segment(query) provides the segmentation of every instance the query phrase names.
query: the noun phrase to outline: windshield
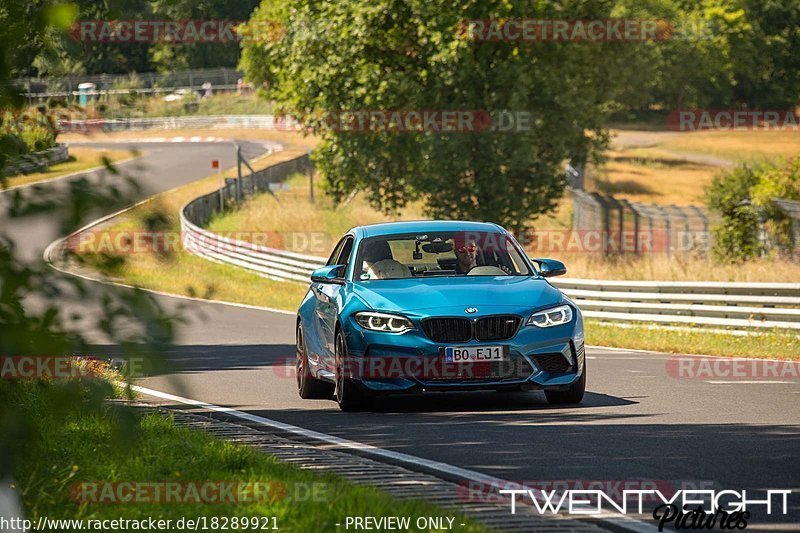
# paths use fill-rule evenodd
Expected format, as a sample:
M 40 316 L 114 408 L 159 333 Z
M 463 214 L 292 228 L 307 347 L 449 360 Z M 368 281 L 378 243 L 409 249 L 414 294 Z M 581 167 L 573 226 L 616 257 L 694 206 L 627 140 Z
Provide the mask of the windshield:
M 364 239 L 359 247 L 355 276 L 355 280 L 396 279 L 416 277 L 494 276 L 509 276 L 532 275 L 531 271 L 516 245 L 507 235 L 497 232 L 437 232 L 435 233 L 388 235 Z

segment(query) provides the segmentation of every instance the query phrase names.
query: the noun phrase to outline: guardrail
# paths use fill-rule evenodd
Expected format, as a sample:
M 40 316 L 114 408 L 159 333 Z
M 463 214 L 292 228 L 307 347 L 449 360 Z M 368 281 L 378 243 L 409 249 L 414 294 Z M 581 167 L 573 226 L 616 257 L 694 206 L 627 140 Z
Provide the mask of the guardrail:
M 134 118 L 104 118 L 80 120 L 61 120 L 58 125 L 61 130 L 73 132 L 106 131 L 121 131 L 161 129 L 182 129 L 203 128 L 210 129 L 241 128 L 245 129 L 249 128 L 284 131 L 298 131 L 299 127 L 296 123 L 273 115 L 205 115 L 197 116 L 152 117 Z
M 644 322 L 722 327 L 748 331 L 776 328 L 800 331 L 800 283 L 738 283 L 716 282 L 617 281 L 562 278 L 552 278 L 551 282 L 574 300 L 586 317 L 619 322 Z M 220 209 L 220 195 L 224 198 L 235 198 L 235 184 L 231 183 L 222 189 L 197 198 L 185 206 L 181 212 L 182 239 L 187 250 L 206 259 L 249 270 L 259 275 L 275 280 L 307 284 L 312 271 L 326 263 L 325 258 L 285 251 L 215 234 L 201 227 L 213 213 Z M 249 185 L 243 183 L 242 188 L 250 191 L 269 190 L 266 184 L 281 181 L 294 172 L 308 169 L 309 157 L 305 155 L 253 174 Z
M 311 164 L 308 154 L 266 168 L 235 180 L 230 180 L 221 188 L 193 200 L 181 209 L 180 217 L 182 241 L 186 250 L 207 259 L 247 269 L 266 277 L 283 281 L 308 282 L 311 271 L 323 265 L 327 260 L 313 256 L 284 251 L 218 235 L 202 228 L 214 213 L 218 212 L 228 203 L 242 196 L 260 192 L 269 192 L 270 184 L 281 182 L 294 173 L 311 171 Z

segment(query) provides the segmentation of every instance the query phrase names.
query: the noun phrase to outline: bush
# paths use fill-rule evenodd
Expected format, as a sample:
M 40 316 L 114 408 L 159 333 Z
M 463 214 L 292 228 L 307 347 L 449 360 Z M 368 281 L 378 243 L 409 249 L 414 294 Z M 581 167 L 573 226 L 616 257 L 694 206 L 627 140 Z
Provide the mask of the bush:
M 781 253 L 790 254 L 793 245 L 791 233 L 792 229 L 792 221 L 772 200 L 778 198 L 800 201 L 800 155 L 788 160 L 788 165 L 781 167 L 771 167 L 766 170 L 759 181 L 751 191 L 754 205 L 763 211 L 766 220 L 765 228 L 771 242 Z
M 36 152 L 45 150 L 56 146 L 56 133 L 49 128 L 42 126 L 36 125 L 34 126 L 28 126 L 23 129 L 20 135 L 21 139 L 25 144 L 29 152 Z
M 728 173 L 716 177 L 707 192 L 706 201 L 710 211 L 719 216 L 719 220 L 712 228 L 714 240 L 712 253 L 716 259 L 728 262 L 742 261 L 764 254 L 772 247 L 783 253 L 791 252 L 791 220 L 772 202 L 776 197 L 800 201 L 800 156 L 791 159 L 785 167 L 766 163 L 754 166 L 743 165 Z
M 40 109 L 32 108 L 22 113 L 6 113 L 3 117 L 0 126 L 0 135 L 4 143 L 3 147 L 4 153 L 14 155 L 22 155 L 51 148 L 56 145 L 56 127 L 54 115 L 43 105 Z

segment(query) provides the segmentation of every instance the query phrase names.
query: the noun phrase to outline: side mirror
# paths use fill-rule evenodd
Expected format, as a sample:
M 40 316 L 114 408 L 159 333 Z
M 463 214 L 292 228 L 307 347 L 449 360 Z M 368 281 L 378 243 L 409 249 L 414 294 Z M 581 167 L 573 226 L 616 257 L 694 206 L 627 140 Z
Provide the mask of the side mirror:
M 328 283 L 334 283 L 341 284 L 344 282 L 343 275 L 346 265 L 333 265 L 322 267 L 313 271 L 311 275 L 311 282 Z
M 567 270 L 564 264 L 558 260 L 543 258 L 532 259 L 533 261 L 538 264 L 541 277 L 547 277 L 560 276 L 566 274 Z

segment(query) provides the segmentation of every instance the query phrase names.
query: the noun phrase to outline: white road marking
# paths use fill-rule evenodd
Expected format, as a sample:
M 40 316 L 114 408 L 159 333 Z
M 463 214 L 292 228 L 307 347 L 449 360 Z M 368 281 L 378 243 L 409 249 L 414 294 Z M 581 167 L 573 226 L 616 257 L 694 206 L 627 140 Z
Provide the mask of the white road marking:
M 453 477 L 481 482 L 496 490 L 501 489 L 523 489 L 522 485 L 467 469 L 448 464 L 349 440 L 258 416 L 231 408 L 182 397 L 139 386 L 131 385 L 131 389 L 138 393 L 222 413 L 263 426 L 269 427 L 303 437 L 321 441 L 336 446 L 410 465 L 418 466 Z M 630 531 L 639 531 L 654 532 L 658 529 L 653 525 L 620 515 L 607 513 L 596 516 Z

